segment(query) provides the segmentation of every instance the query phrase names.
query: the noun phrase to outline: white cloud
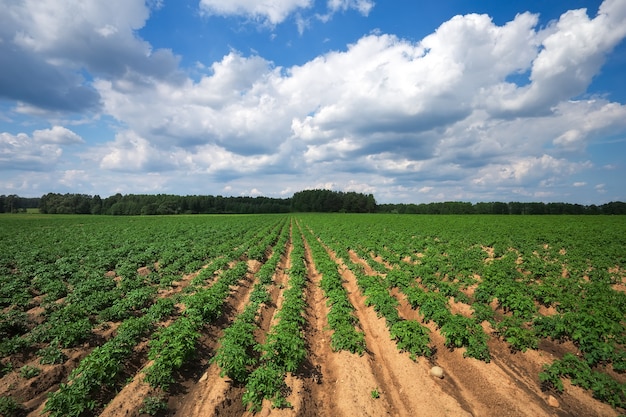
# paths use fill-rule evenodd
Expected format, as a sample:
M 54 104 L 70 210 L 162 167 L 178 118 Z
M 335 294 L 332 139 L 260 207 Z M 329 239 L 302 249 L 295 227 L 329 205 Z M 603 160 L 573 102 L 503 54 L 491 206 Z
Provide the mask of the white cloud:
M 125 131 L 116 135 L 115 141 L 109 144 L 102 157 L 100 163 L 100 169 L 127 172 L 154 172 L 167 171 L 185 164 L 185 160 L 184 153 L 175 149 L 160 149 L 152 145 L 149 141 L 142 137 L 131 131 Z
M 52 142 L 40 141 L 41 138 L 29 137 L 26 133 L 21 133 L 14 135 L 4 132 L 0 134 L 0 170 L 14 170 L 37 171 L 50 169 L 58 162 L 63 152 L 59 145 Z
M 345 11 L 349 9 L 353 9 L 357 11 L 362 15 L 367 16 L 375 4 L 373 1 L 367 0 L 328 0 L 327 5 L 329 10 L 334 13 L 340 10 Z
M 512 158 L 506 163 L 489 165 L 479 170 L 476 176 L 471 180 L 475 185 L 484 186 L 517 185 L 535 185 L 546 178 L 551 180 L 553 176 L 562 177 L 568 176 L 583 169 L 591 167 L 591 163 L 587 161 L 581 163 L 573 162 L 563 159 L 557 159 L 549 155 L 545 154 L 538 157 L 530 157 Z
M 291 14 L 297 10 L 311 7 L 313 0 L 200 0 L 200 9 L 206 14 L 226 16 L 237 16 L 241 15 L 247 17 L 274 25 L 282 22 Z
M 98 144 L 78 155 L 88 165 L 66 170 L 61 184 L 73 184 L 94 165 L 110 178 L 126 181 L 125 189 L 151 189 L 151 182 L 139 178 L 146 173 L 161 187 L 195 186 L 193 175 L 219 182 L 221 190 L 237 193 L 259 190 L 276 194 L 305 187 L 331 186 L 337 189 L 370 190 L 385 196 L 475 197 L 500 193 L 547 197 L 559 184 L 574 183 L 567 177 L 590 169 L 588 149 L 596 140 L 626 132 L 626 106 L 599 98 L 580 100 L 607 55 L 626 35 L 624 1 L 604 1 L 597 16 L 589 18 L 584 10 L 571 11 L 544 28 L 537 28 L 538 16 L 524 12 L 500 27 L 488 15 L 455 16 L 417 43 L 374 31 L 341 50 L 326 53 L 300 65 L 284 68 L 261 56 L 232 51 L 216 62 L 197 65 L 185 76 L 173 51 L 154 48 L 137 35 L 152 12 L 143 0 L 130 0 L 104 4 L 96 1 L 25 0 L 6 4 L 8 12 L 0 15 L 0 95 L 15 102 L 15 113 L 46 118 L 55 111 L 88 111 L 115 119 L 119 130 L 111 142 Z M 60 161 L 65 145 L 84 143 L 83 139 L 57 122 L 51 128 L 18 135 L 1 134 L 0 165 L 10 169 L 51 169 Z M 301 34 L 306 28 L 310 0 L 258 1 L 200 1 L 204 14 L 239 15 L 274 26 L 294 15 Z M 352 10 L 368 15 L 375 3 L 365 0 L 330 0 L 325 3 L 329 14 Z M 82 183 L 105 184 L 104 180 L 85 174 Z M 520 86 L 510 80 L 528 77 Z
M 137 36 L 137 31 L 144 26 L 151 12 L 143 0 L 113 0 L 105 3 L 97 0 L 26 0 L 17 2 L 3 2 L 3 12 L 0 17 L 0 65 L 4 69 L 0 73 L 0 95 L 13 100 L 41 109 L 75 112 L 98 109 L 100 104 L 99 97 L 81 70 L 89 71 L 90 76 L 120 77 L 134 77 L 135 81 L 147 78 L 172 79 L 178 77 L 178 58 L 168 50 L 153 50 L 150 44 Z
M 528 114 L 544 113 L 559 102 L 576 96 L 584 92 L 604 62 L 606 56 L 626 35 L 626 28 L 624 24 L 626 13 L 626 3 L 619 0 L 607 0 L 602 5 L 597 16 L 592 19 L 588 18 L 586 9 L 572 10 L 565 13 L 551 26 L 537 34 L 537 39 L 541 41 L 541 50 L 532 62 L 530 77 L 531 84 L 520 89 L 509 85 L 499 85 L 492 89 L 495 94 L 492 110 L 497 112 L 501 108 L 513 114 Z
M 81 144 L 85 142 L 81 137 L 72 131 L 62 126 L 54 126 L 50 129 L 38 130 L 33 131 L 33 141 L 44 144 Z
M 412 184 L 408 189 L 425 190 L 419 181 L 444 180 L 456 185 L 469 179 L 473 187 L 545 186 L 590 167 L 588 160 L 565 158 L 563 152 L 583 152 L 590 141 L 604 133 L 619 132 L 626 128 L 626 106 L 601 100 L 566 101 L 572 97 L 551 92 L 551 112 L 534 114 L 526 111 L 537 104 L 520 106 L 518 118 L 495 110 L 494 103 L 503 103 L 503 97 L 525 97 L 534 84 L 550 78 L 536 60 L 552 57 L 558 61 L 572 48 L 561 32 L 573 30 L 589 44 L 596 44 L 597 54 L 580 52 L 573 63 L 592 61 L 614 46 L 614 34 L 596 27 L 616 18 L 588 20 L 591 30 L 577 30 L 569 13 L 547 29 L 536 30 L 537 16 L 525 12 L 501 27 L 485 15 L 455 16 L 417 44 L 386 34 L 364 36 L 344 51 L 329 52 L 297 67 L 281 68 L 258 56 L 244 56 L 234 50 L 212 65 L 209 72 L 196 81 L 174 82 L 154 78 L 148 81 L 149 88 L 130 79 L 95 81 L 106 110 L 142 139 L 133 145 L 117 143 L 103 161 L 103 168 L 142 170 L 161 166 L 235 178 L 243 175 L 280 173 L 279 167 L 298 173 L 341 172 L 347 174 L 369 172 Z M 507 81 L 507 76 L 531 70 L 531 84 L 521 87 Z M 129 145 L 138 156 L 126 161 Z M 584 18 L 577 12 L 572 16 L 579 21 Z M 346 175 L 343 187 L 351 181 Z

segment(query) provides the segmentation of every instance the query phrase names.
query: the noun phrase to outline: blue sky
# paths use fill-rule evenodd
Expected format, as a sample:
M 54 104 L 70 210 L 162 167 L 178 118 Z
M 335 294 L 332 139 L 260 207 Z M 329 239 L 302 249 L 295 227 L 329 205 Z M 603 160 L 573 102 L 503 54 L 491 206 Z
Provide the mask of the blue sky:
M 626 3 L 622 0 L 590 1 L 532 1 L 516 2 L 455 0 L 440 2 L 353 0 L 112 0 L 0 0 L 0 143 L 0 194 L 39 196 L 49 192 L 97 194 L 146 193 L 289 196 L 302 189 L 317 188 L 373 193 L 378 202 L 485 201 L 560 201 L 595 205 L 626 198 L 626 36 Z

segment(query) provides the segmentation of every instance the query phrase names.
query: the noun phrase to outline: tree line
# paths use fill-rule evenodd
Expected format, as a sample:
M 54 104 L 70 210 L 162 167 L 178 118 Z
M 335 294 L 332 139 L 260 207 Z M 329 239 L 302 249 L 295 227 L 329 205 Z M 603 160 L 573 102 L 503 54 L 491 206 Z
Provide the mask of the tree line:
M 626 214 L 626 203 L 617 201 L 599 205 L 586 205 L 558 202 L 551 203 L 535 202 L 479 202 L 475 203 L 467 202 L 438 202 L 418 204 L 383 204 L 378 206 L 378 212 L 383 213 L 418 214 L 490 214 L 513 215 L 533 215 L 566 214 L 577 215 L 610 214 Z
M 493 214 L 516 215 L 577 214 L 626 214 L 626 203 L 617 201 L 599 205 L 584 205 L 567 203 L 519 202 L 438 202 L 418 204 L 377 204 L 373 195 L 353 192 L 343 192 L 318 189 L 299 191 L 289 198 L 247 197 L 230 197 L 206 195 L 192 195 L 184 196 L 165 194 L 148 195 L 144 194 L 117 194 L 102 199 L 99 195 L 49 193 L 39 197 L 27 198 L 14 195 L 0 195 L 0 213 L 13 213 L 24 212 L 28 209 L 39 209 L 39 213 L 48 214 L 162 215 L 167 214 L 224 214 L 229 213 L 248 214 L 304 212 L 388 213 L 407 214 Z
M 150 215 L 181 214 L 250 214 L 304 212 L 376 212 L 376 203 L 372 194 L 366 195 L 353 192 L 345 193 L 326 190 L 309 190 L 296 193 L 290 198 L 248 197 L 230 197 L 207 195 L 191 195 L 185 196 L 166 194 L 133 194 L 123 195 L 119 193 L 105 198 L 98 195 L 48 193 L 39 198 L 23 198 L 16 196 L 0 196 L 0 212 L 24 212 L 29 208 L 36 208 L 43 214 Z

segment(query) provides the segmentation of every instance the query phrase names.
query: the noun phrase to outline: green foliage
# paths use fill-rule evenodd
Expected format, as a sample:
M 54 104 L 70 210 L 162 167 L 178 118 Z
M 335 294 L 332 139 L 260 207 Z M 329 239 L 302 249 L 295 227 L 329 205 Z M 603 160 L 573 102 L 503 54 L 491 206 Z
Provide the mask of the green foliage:
M 163 413 L 167 410 L 167 401 L 163 397 L 157 396 L 149 396 L 144 398 L 143 405 L 139 412 L 153 416 L 156 416 Z
M 315 263 L 324 280 L 324 291 L 330 311 L 328 315 L 332 348 L 361 352 L 365 349 L 364 338 L 334 261 L 324 261 L 325 248 L 332 249 L 356 275 L 359 287 L 377 313 L 385 318 L 401 349 L 419 351 L 422 332 L 416 328 L 405 332 L 395 303 L 403 297 L 428 321 L 434 321 L 452 348 L 461 343 L 469 356 L 488 358 L 487 335 L 476 326 L 487 319 L 513 349 L 533 349 L 542 338 L 573 342 L 579 353 L 579 361 L 592 371 L 592 378 L 573 378 L 605 401 L 616 403 L 606 369 L 622 372 L 626 369 L 625 294 L 612 288 L 625 269 L 626 225 L 619 216 L 514 216 L 412 216 L 301 214 L 296 219 L 310 242 Z M 42 361 L 61 362 L 60 349 L 100 341 L 92 335 L 92 328 L 104 320 L 122 320 L 111 346 L 104 349 L 120 366 L 110 372 L 84 371 L 95 378 L 93 385 L 77 374 L 68 380 L 65 397 L 51 394 L 50 411 L 60 416 L 94 413 L 124 381 L 120 376 L 137 342 L 150 336 L 159 321 L 180 319 L 175 303 L 185 304 L 184 316 L 199 326 L 220 316 L 232 285 L 248 273 L 244 259 L 266 260 L 287 217 L 279 216 L 98 217 L 28 216 L 0 217 L 0 353 L 5 364 L 23 363 L 12 355 L 31 357 L 36 350 Z M 155 294 L 190 272 L 200 272 L 181 295 L 154 302 Z M 544 378 L 555 383 L 587 369 L 568 359 L 550 374 L 546 369 Z M 474 314 L 468 320 L 453 318 L 449 298 L 471 305 Z M 251 350 L 258 363 L 248 366 L 247 374 L 284 350 L 282 346 L 270 352 Z M 268 260 L 257 276 L 262 285 L 270 285 L 278 258 Z M 367 277 L 362 268 L 349 262 L 348 247 L 377 272 L 377 276 Z M 104 212 L 117 204 L 118 215 L 131 205 L 122 195 L 99 205 Z M 251 295 L 251 304 L 268 302 L 267 291 Z M 302 323 L 303 315 L 293 313 L 303 305 L 296 301 L 291 312 L 297 325 Z M 33 320 L 24 312 L 37 306 L 44 312 Z M 555 309 L 551 316 L 539 315 L 538 304 Z M 178 210 L 179 200 L 163 205 L 163 210 Z M 149 276 L 137 274 L 138 268 L 148 266 Z M 99 367 L 102 362 L 91 359 L 84 363 Z M 223 199 L 219 210 L 232 211 Z M 497 298 L 498 306 L 494 312 L 488 304 Z M 282 345 L 290 339 L 276 336 Z M 107 386 L 105 394 L 94 386 Z M 285 326 L 292 331 L 303 327 Z
M 538 339 L 533 328 L 527 328 L 524 322 L 519 317 L 507 317 L 496 325 L 496 330 L 507 342 L 515 350 L 524 352 L 528 349 L 537 349 L 538 345 Z
M 21 368 L 20 369 L 20 375 L 24 378 L 29 379 L 33 378 L 37 376 L 41 373 L 41 369 L 30 365 L 26 365 Z
M 31 326 L 29 322 L 28 316 L 25 312 L 17 310 L 11 310 L 5 313 L 0 312 L 0 339 L 3 339 L 12 337 L 26 333 Z
M 561 360 L 557 360 L 550 365 L 544 366 L 544 370 L 539 374 L 539 378 L 542 383 L 559 391 L 563 391 L 562 377 L 568 377 L 573 385 L 592 391 L 594 397 L 615 407 L 625 408 L 626 404 L 626 385 L 619 383 L 606 374 L 593 370 L 588 364 L 571 353 L 567 353 Z
M 259 412 L 261 409 L 263 399 L 269 399 L 275 407 L 279 408 L 290 406 L 282 392 L 285 385 L 284 379 L 285 377 L 285 371 L 274 365 L 270 364 L 258 368 L 252 372 L 247 382 L 245 391 L 242 398 L 243 403 L 249 406 L 250 411 L 254 413 Z
M 258 360 L 253 354 L 252 350 L 256 343 L 254 336 L 254 331 L 255 325 L 247 320 L 236 320 L 231 326 L 226 329 L 219 348 L 216 354 L 211 361 L 217 364 L 221 369 L 220 376 L 226 375 L 233 380 L 240 382 L 245 382 L 252 367 L 257 364 Z
M 13 371 L 14 367 L 14 366 L 12 362 L 8 362 L 4 363 L 0 363 L 0 377 L 1 377 Z
M 269 333 L 265 344 L 255 346 L 255 349 L 261 352 L 260 364 L 249 376 L 246 383 L 246 390 L 243 396 L 243 403 L 249 406 L 253 412 L 259 412 L 263 399 L 271 400 L 274 407 L 290 407 L 283 392 L 285 373 L 290 372 L 296 372 L 307 355 L 303 333 L 305 321 L 303 314 L 305 306 L 304 295 L 304 290 L 306 283 L 306 273 L 303 237 L 299 234 L 293 238 L 292 265 L 289 271 L 289 287 L 283 293 L 283 303 L 281 309 L 276 314 L 277 323 L 273 326 Z
M 334 351 L 345 350 L 354 353 L 362 354 L 365 349 L 365 338 L 363 333 L 358 331 L 355 327 L 357 320 L 354 312 L 354 308 L 348 298 L 348 294 L 343 286 L 341 277 L 338 271 L 336 263 L 331 260 L 327 252 L 316 238 L 310 232 L 306 235 L 309 236 L 308 243 L 311 249 L 316 268 L 322 275 L 320 286 L 326 295 L 329 308 L 327 318 L 329 326 L 333 331 L 331 338 L 331 346 Z
M 406 320 L 401 320 L 393 324 L 390 329 L 391 337 L 396 340 L 398 349 L 409 352 L 411 359 L 415 360 L 417 356 L 424 356 L 428 357 L 432 355 L 432 351 L 429 345 L 430 339 L 429 334 L 429 330 L 416 321 Z
M 445 345 L 449 347 L 466 347 L 465 355 L 488 362 L 490 361 L 490 356 L 487 345 L 488 336 L 484 332 L 481 326 L 471 319 L 460 315 L 450 315 L 449 319 L 442 326 L 440 330 L 445 337 Z
M 263 247 L 274 242 L 278 238 L 277 246 L 279 250 L 275 251 L 270 258 L 261 268 L 258 273 L 259 282 L 254 288 L 250 296 L 250 301 L 244 310 L 225 331 L 219 347 L 211 362 L 217 363 L 221 367 L 220 376 L 226 375 L 236 381 L 245 383 L 251 371 L 259 362 L 258 358 L 254 351 L 255 348 L 259 349 L 254 336 L 254 330 L 258 328 L 256 321 L 256 314 L 261 304 L 269 301 L 270 297 L 267 288 L 271 281 L 281 255 L 285 252 L 288 233 L 288 227 L 283 226 L 277 230 L 280 234 L 275 233 L 270 235 L 271 239 L 261 242 L 259 246 Z
M 14 337 L 0 341 L 0 356 L 3 357 L 25 351 L 32 346 L 32 339 L 28 337 L 22 336 L 14 336 Z
M 49 346 L 41 349 L 36 353 L 40 358 L 40 364 L 60 364 L 66 361 L 67 357 L 61 350 L 58 346 L 54 345 Z
M 472 308 L 473 312 L 472 317 L 479 323 L 486 321 L 493 325 L 495 325 L 494 313 L 490 306 L 476 302 L 472 304 Z
M 0 416 L 7 417 L 16 417 L 22 414 L 24 410 L 23 406 L 17 401 L 13 397 L 7 396 L 0 396 Z
M 180 318 L 171 325 L 160 330 L 156 336 L 150 342 L 149 359 L 154 361 L 153 365 L 146 370 L 145 380 L 152 386 L 167 390 L 171 384 L 175 382 L 173 376 L 173 372 L 181 367 L 194 354 L 195 350 L 196 342 L 200 335 L 198 332 L 199 325 L 198 321 L 185 316 Z

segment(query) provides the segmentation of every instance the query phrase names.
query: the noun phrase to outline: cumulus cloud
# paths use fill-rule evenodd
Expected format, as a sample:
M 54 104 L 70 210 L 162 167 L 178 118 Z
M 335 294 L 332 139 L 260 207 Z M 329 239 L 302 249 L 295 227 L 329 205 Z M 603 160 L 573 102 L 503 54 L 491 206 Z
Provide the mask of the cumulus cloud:
M 159 2 L 117 0 L 113 6 L 95 1 L 28 0 L 5 4 L 7 12 L 0 15 L 0 95 L 24 110 L 100 111 L 121 125 L 112 141 L 94 146 L 80 156 L 115 178 L 134 178 L 148 172 L 156 184 L 192 184 L 194 174 L 229 183 L 230 190 L 260 190 L 279 193 L 327 183 L 338 189 L 367 190 L 389 196 L 474 197 L 489 189 L 522 191 L 527 187 L 538 187 L 547 194 L 556 183 L 574 183 L 568 177 L 592 168 L 586 150 L 598 138 L 622 133 L 626 128 L 626 106 L 597 97 L 580 99 L 609 53 L 626 35 L 626 3 L 616 0 L 606 0 L 593 18 L 584 10 L 569 11 L 546 27 L 538 27 L 538 15 L 523 12 L 504 25 L 496 25 L 488 15 L 472 14 L 454 17 L 440 25 L 433 33 L 416 42 L 383 33 L 369 33 L 341 50 L 331 51 L 299 65 L 283 67 L 261 56 L 232 50 L 214 63 L 196 67 L 193 78 L 179 69 L 179 58 L 168 50 L 156 49 L 136 35 Z M 44 170 L 58 161 L 65 145 L 83 142 L 79 136 L 60 125 L 28 135 L 2 134 L 0 164 L 13 169 L 29 166 Z M 224 16 L 240 15 L 273 26 L 312 7 L 312 0 L 250 1 L 201 0 L 202 13 Z M 351 9 L 368 16 L 375 3 L 367 0 L 327 0 L 328 16 Z M 69 184 L 81 170 L 68 171 Z M 511 80 L 528 78 L 518 85 Z M 148 187 L 137 179 L 136 186 Z
M 75 112 L 83 110 L 97 110 L 99 106 L 99 94 L 85 83 L 84 79 L 75 72 L 59 66 L 51 64 L 37 55 L 22 50 L 3 40 L 0 44 L 0 93 L 0 98 L 28 103 L 42 109 Z
M 562 159 L 557 159 L 549 155 L 545 154 L 538 157 L 530 157 L 512 158 L 508 164 L 496 164 L 490 165 L 479 170 L 476 176 L 472 181 L 475 185 L 500 185 L 504 184 L 519 185 L 530 185 L 531 181 L 535 181 L 543 179 L 547 177 L 570 175 L 582 169 L 591 166 L 590 162 L 577 163 Z
M 0 97 L 25 103 L 42 109 L 74 112 L 99 110 L 100 97 L 80 71 L 85 68 L 90 75 L 119 78 L 128 77 L 137 80 L 155 77 L 160 79 L 177 77 L 179 59 L 168 50 L 153 50 L 151 46 L 135 34 L 144 25 L 151 12 L 143 0 L 116 0 L 109 2 L 69 0 L 46 0 L 40 1 L 26 0 L 21 2 L 3 1 L 3 12 L 0 16 L 0 65 L 3 69 L 0 73 Z
M 61 145 L 79 144 L 84 142 L 80 136 L 68 129 L 59 126 L 55 126 L 50 129 L 38 130 L 34 131 L 31 137 L 23 132 L 15 135 L 5 132 L 0 133 L 0 170 L 16 170 L 39 171 L 52 169 L 59 161 L 63 153 L 63 149 Z
M 106 155 L 101 166 L 111 169 L 187 166 L 200 172 L 236 175 L 273 173 L 280 164 L 303 174 L 331 170 L 347 174 L 370 172 L 415 184 L 417 192 L 425 187 L 418 182 L 436 179 L 459 182 L 469 178 L 476 187 L 503 185 L 517 187 L 540 182 L 540 177 L 562 178 L 590 167 L 585 158 L 565 159 L 565 153 L 580 152 L 600 133 L 623 131 L 626 106 L 600 99 L 582 101 L 570 100 L 585 89 L 606 55 L 624 35 L 616 26 L 623 9 L 614 2 L 605 4 L 596 18 L 590 19 L 583 11 L 568 12 L 547 28 L 537 29 L 538 16 L 524 12 L 500 27 L 486 15 L 455 16 L 418 43 L 383 34 L 369 34 L 342 51 L 329 52 L 301 65 L 283 69 L 257 55 L 245 56 L 234 50 L 210 66 L 208 72 L 195 81 L 188 79 L 182 83 L 157 78 L 149 79 L 149 87 L 128 80 L 97 80 L 94 84 L 108 113 L 124 123 L 140 138 L 126 143 L 116 139 L 113 151 Z M 507 80 L 509 76 L 530 71 L 529 84 L 519 86 Z M 207 3 L 225 12 L 230 6 L 254 10 L 250 3 Z M 558 81 L 572 85 L 553 90 L 546 84 Z M 330 2 L 329 8 L 348 7 L 355 2 Z M 277 3 L 287 14 L 297 3 Z M 573 51 L 572 36 L 586 47 Z M 158 149 L 167 149 L 177 159 L 167 158 Z M 123 157 L 131 150 L 138 155 L 131 161 Z
M 54 126 L 50 129 L 36 130 L 33 133 L 33 141 L 44 144 L 66 144 L 64 145 L 73 144 L 80 144 L 85 142 L 82 137 L 70 130 L 61 126 Z
M 511 86 L 497 86 L 496 99 L 492 110 L 497 112 L 501 109 L 512 114 L 532 114 L 545 113 L 561 101 L 574 97 L 584 92 L 604 62 L 606 56 L 626 35 L 626 4 L 619 0 L 608 0 L 603 2 L 596 17 L 592 19 L 588 17 L 586 9 L 571 10 L 563 14 L 555 23 L 538 34 L 542 48 L 532 62 L 529 85 L 522 88 Z
M 109 144 L 102 157 L 100 163 L 100 168 L 107 170 L 127 172 L 156 172 L 172 170 L 184 162 L 184 157 L 181 152 L 170 149 L 161 149 L 152 145 L 149 141 L 132 131 L 124 131 L 117 134 L 114 142 Z

